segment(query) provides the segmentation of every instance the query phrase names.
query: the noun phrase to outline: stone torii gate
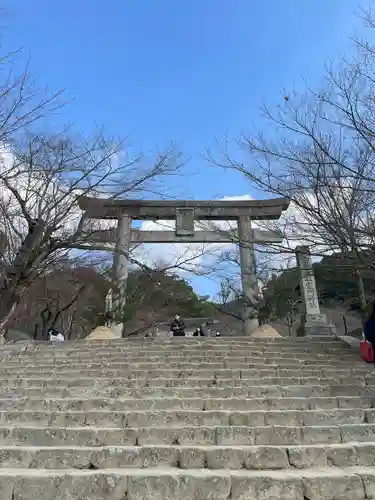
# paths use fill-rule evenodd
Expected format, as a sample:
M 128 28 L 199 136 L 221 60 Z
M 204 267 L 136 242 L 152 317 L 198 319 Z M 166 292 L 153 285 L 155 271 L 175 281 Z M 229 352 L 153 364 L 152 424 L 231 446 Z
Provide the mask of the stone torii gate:
M 80 197 L 78 201 L 80 209 L 85 212 L 85 217 L 89 219 L 117 219 L 117 229 L 97 231 L 89 237 L 90 241 L 114 243 L 113 275 L 114 305 L 117 311 L 125 307 L 125 293 L 128 274 L 128 260 L 125 254 L 129 249 L 131 243 L 201 243 L 234 242 L 239 245 L 242 288 L 244 299 L 244 307 L 243 314 L 245 335 L 250 335 L 258 323 L 255 308 L 258 292 L 258 286 L 255 265 L 254 244 L 278 243 L 283 240 L 279 233 L 252 228 L 252 220 L 277 220 L 289 205 L 289 200 L 282 198 L 264 200 L 216 201 L 196 201 L 116 200 Z M 142 231 L 132 228 L 132 220 L 176 220 L 176 231 Z M 217 221 L 237 221 L 237 229 L 232 231 L 194 231 L 194 220 Z

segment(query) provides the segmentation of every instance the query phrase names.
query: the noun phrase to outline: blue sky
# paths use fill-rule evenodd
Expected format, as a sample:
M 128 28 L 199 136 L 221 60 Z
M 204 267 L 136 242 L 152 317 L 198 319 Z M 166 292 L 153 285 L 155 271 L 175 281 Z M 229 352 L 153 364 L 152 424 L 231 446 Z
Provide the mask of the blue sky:
M 251 187 L 240 176 L 215 172 L 202 161 L 200 154 L 226 133 L 233 137 L 258 122 L 260 102 L 279 102 L 281 89 L 298 86 L 303 76 L 311 84 L 318 83 L 324 73 L 324 64 L 328 59 L 348 52 L 350 45 L 349 37 L 360 23 L 355 15 L 359 0 L 107 0 L 66 0 L 62 2 L 47 0 L 9 0 L 4 6 L 6 10 L 2 17 L 3 44 L 6 49 L 23 48 L 25 57 L 31 56 L 31 70 L 38 78 L 38 82 L 55 89 L 67 88 L 67 95 L 74 100 L 60 115 L 59 120 L 72 122 L 80 131 L 89 132 L 98 124 L 114 135 L 131 135 L 132 141 L 146 150 L 167 145 L 171 140 L 176 141 L 189 160 L 184 177 L 174 180 L 175 194 L 189 198 L 203 199 L 252 193 Z M 201 293 L 211 286 L 199 280 L 193 280 Z

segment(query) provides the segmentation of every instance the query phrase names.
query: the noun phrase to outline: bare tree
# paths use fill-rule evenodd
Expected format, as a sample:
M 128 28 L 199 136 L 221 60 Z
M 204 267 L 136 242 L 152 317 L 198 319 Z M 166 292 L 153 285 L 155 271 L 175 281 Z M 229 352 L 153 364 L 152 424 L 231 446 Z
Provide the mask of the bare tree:
M 285 326 L 288 331 L 288 335 L 292 337 L 293 328 L 297 322 L 300 322 L 302 310 L 301 305 L 301 298 L 300 287 L 298 283 L 298 274 L 294 268 L 286 268 L 281 274 L 273 274 L 271 278 L 267 282 L 264 287 L 261 314 L 268 321 Z
M 85 137 L 68 128 L 60 132 L 46 134 L 45 130 L 52 130 L 53 113 L 63 104 L 60 100 L 61 92 L 54 93 L 47 90 L 39 90 L 33 81 L 28 69 L 18 75 L 15 64 L 19 54 L 15 52 L 0 59 L 0 332 L 9 319 L 23 295 L 36 278 L 50 269 L 51 264 L 65 254 L 80 250 L 109 250 L 106 246 L 89 244 L 83 230 L 86 222 L 77 207 L 77 197 L 83 195 L 114 198 L 127 197 L 140 197 L 146 194 L 165 192 L 165 176 L 175 174 L 181 165 L 181 156 L 173 144 L 155 155 L 133 154 L 128 140 L 106 137 L 102 131 L 91 137 Z
M 256 270 L 256 278 L 258 285 L 258 292 L 255 300 L 250 303 L 248 298 L 242 292 L 239 250 L 237 240 L 231 246 L 216 254 L 215 259 L 210 262 L 211 270 L 210 275 L 207 268 L 206 274 L 219 283 L 220 289 L 216 299 L 213 304 L 217 311 L 243 322 L 243 311 L 246 305 L 254 309 L 257 316 L 260 308 L 263 307 L 263 295 L 262 290 L 263 286 L 267 281 L 272 270 L 271 266 L 270 257 L 266 251 L 262 251 L 262 247 L 255 247 L 255 253 L 257 261 Z
M 15 313 L 8 322 L 8 328 L 17 328 L 25 331 L 39 340 L 47 340 L 49 328 L 55 327 L 63 331 L 67 338 L 82 338 L 96 326 L 100 314 L 104 313 L 104 300 L 109 287 L 109 282 L 105 275 L 100 274 L 89 262 L 82 262 L 74 260 L 58 262 L 45 274 L 38 276 L 28 288 L 17 307 Z
M 25 131 L 42 123 L 44 118 L 59 110 L 66 102 L 62 100 L 64 93 L 63 89 L 56 92 L 52 91 L 47 88 L 39 88 L 30 73 L 29 64 L 24 67 L 23 71 L 19 71 L 17 63 L 21 55 L 21 51 L 17 50 L 0 56 L 0 145 L 4 146 L 13 142 L 24 135 Z
M 292 202 L 289 217 L 282 219 L 281 224 L 286 239 L 279 251 L 294 252 L 294 240 L 302 240 L 309 245 L 316 256 L 337 252 L 350 252 L 351 260 L 350 271 L 356 274 L 362 311 L 367 306 L 361 276 L 362 270 L 371 266 L 375 273 L 375 172 L 375 109 L 374 105 L 375 85 L 375 50 L 370 42 L 356 39 L 355 43 L 357 51 L 353 60 L 344 59 L 327 69 L 325 80 L 320 89 L 316 90 L 307 87 L 303 95 L 293 92 L 283 91 L 283 103 L 273 107 L 264 105 L 261 112 L 267 123 L 267 132 L 242 135 L 236 142 L 237 152 L 233 152 L 230 144 L 225 140 L 221 159 L 209 157 L 217 165 L 239 171 L 253 184 L 268 194 L 286 197 Z M 362 14 L 366 25 L 373 29 L 375 24 L 371 11 Z
M 11 146 L 9 154 L 0 167 L 0 188 L 2 193 L 0 218 L 1 230 L 7 241 L 7 248 L 3 255 L 0 291 L 1 302 L 0 309 L 0 322 L 5 320 L 31 282 L 55 259 L 68 249 L 87 249 L 108 250 L 108 248 L 87 243 L 87 232 L 83 231 L 85 222 L 77 208 L 77 196 L 84 194 L 112 197 L 135 196 L 145 192 L 152 187 L 157 178 L 175 172 L 179 165 L 177 155 L 170 149 L 149 165 L 144 158 L 139 157 L 122 161 L 118 160 L 124 147 L 124 142 L 108 142 L 101 133 L 91 141 L 85 140 L 75 142 L 65 136 L 46 137 L 40 134 L 29 139 L 20 147 Z

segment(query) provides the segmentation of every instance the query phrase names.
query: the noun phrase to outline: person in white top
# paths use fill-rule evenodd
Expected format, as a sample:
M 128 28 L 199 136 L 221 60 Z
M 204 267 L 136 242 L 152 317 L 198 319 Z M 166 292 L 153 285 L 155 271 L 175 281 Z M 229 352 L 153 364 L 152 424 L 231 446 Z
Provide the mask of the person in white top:
M 48 330 L 49 338 L 49 342 L 57 343 L 66 341 L 64 335 L 57 331 L 56 329 L 52 328 Z

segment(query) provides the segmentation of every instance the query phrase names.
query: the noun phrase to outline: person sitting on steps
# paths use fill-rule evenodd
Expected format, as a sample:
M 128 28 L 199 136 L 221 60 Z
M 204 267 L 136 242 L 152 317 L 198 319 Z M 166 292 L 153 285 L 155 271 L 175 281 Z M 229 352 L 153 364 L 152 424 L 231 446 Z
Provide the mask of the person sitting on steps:
M 202 327 L 201 325 L 198 325 L 195 330 L 193 334 L 193 336 L 204 336 L 203 332 Z
M 185 325 L 179 314 L 176 314 L 175 317 L 170 326 L 170 329 L 173 334 L 173 336 L 185 336 Z
M 54 343 L 60 343 L 65 341 L 65 339 L 64 335 L 54 328 L 50 328 L 48 331 L 49 338 L 49 342 Z

